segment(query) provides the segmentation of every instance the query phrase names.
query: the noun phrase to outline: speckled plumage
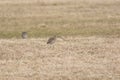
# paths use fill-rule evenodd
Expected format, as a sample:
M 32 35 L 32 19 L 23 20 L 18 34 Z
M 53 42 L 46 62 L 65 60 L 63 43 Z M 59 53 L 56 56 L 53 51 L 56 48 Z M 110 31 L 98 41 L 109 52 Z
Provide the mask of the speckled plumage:
M 55 43 L 57 37 L 55 36 L 53 36 L 49 38 L 47 42 L 47 44 L 51 44 Z
M 22 32 L 21 38 L 22 37 L 24 39 L 26 39 L 28 37 L 27 32 Z

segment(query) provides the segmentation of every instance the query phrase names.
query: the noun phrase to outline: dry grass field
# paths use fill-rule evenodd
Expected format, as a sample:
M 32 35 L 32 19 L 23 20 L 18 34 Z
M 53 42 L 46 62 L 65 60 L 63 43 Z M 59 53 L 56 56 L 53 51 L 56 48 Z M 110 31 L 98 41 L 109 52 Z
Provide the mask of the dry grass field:
M 88 37 L 67 37 L 66 41 L 65 41 L 58 39 L 55 44 L 51 45 L 47 45 L 46 43 L 47 39 L 46 38 L 38 39 L 31 39 L 21 40 L 23 39 L 4 40 L 5 39 L 0 40 L 0 80 L 120 80 L 120 39 L 118 38 L 108 38 Z
M 44 37 L 49 36 L 55 34 L 64 35 L 64 36 L 68 35 L 72 36 L 76 35 L 87 36 L 110 36 L 108 35 L 116 36 L 116 34 L 119 38 L 120 34 L 120 1 L 118 0 L 74 0 L 27 0 L 0 0 L 0 38 L 20 38 L 20 34 L 22 31 L 26 31 L 29 32 L 29 37 L 38 37 Z
M 0 80 L 120 80 L 120 0 L 0 0 Z M 65 41 L 60 39 L 57 40 L 55 44 L 51 45 L 46 44 L 49 37 L 56 34 L 67 38 Z M 28 32 L 28 39 L 21 39 L 21 32 L 26 31 Z

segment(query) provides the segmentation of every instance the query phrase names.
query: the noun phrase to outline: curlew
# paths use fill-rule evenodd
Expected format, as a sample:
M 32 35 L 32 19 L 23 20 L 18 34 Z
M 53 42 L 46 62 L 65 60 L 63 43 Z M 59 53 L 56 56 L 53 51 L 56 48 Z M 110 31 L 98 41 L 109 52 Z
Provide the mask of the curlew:
M 51 44 L 55 43 L 57 36 L 53 36 L 49 38 L 47 42 L 47 44 Z
M 66 40 L 60 36 L 55 36 L 57 35 L 50 37 L 47 42 L 47 44 L 54 44 L 56 42 L 57 38 L 61 38 L 62 40 Z

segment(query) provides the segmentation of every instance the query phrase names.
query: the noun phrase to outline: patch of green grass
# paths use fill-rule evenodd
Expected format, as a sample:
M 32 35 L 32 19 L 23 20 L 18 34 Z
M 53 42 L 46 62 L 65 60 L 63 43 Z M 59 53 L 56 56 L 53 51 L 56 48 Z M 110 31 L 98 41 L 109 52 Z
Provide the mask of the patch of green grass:
M 25 20 L 23 17 L 23 22 L 21 18 L 15 19 L 17 18 L 13 18 L 5 20 L 4 20 L 2 24 L 1 22 L 0 38 L 20 38 L 21 36 L 21 32 L 25 31 L 28 32 L 30 38 L 31 37 L 44 37 L 54 35 L 72 36 L 78 35 L 85 36 L 102 36 L 119 35 L 120 33 L 120 29 L 117 27 L 113 27 L 115 22 L 114 20 L 112 24 L 112 20 L 106 20 L 108 21 L 100 20 L 92 20 L 92 19 L 88 21 L 87 19 L 85 20 L 71 21 L 67 20 L 61 21 L 53 21 L 53 19 L 52 19 L 49 21 L 45 22 L 45 24 L 40 23 L 39 24 L 40 20 L 36 18 L 27 18 L 29 19 L 25 18 Z M 0 20 L 2 21 L 1 18 Z M 116 22 L 118 22 L 117 20 Z

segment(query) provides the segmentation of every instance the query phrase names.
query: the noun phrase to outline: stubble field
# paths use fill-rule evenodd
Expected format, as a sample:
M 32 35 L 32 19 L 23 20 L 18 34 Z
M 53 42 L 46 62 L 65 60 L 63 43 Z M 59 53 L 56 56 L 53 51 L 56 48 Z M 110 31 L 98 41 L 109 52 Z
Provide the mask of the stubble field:
M 45 0 L 47 1 L 39 0 L 4 0 L 0 0 L 0 80 L 120 80 L 120 22 L 120 1 L 118 0 L 89 0 Z M 51 45 L 46 44 L 48 37 L 54 35 L 59 35 L 64 36 L 65 40 L 58 39 L 55 44 Z M 22 31 L 28 31 L 29 39 L 20 39 Z
M 51 45 L 47 45 L 46 43 L 47 39 L 46 38 L 42 39 L 28 39 L 24 40 L 20 39 L 12 40 L 0 40 L 0 79 L 3 80 L 119 80 L 120 78 L 120 45 L 120 39 L 118 38 L 108 38 L 88 37 L 67 37 L 65 41 L 58 39 L 55 44 Z

